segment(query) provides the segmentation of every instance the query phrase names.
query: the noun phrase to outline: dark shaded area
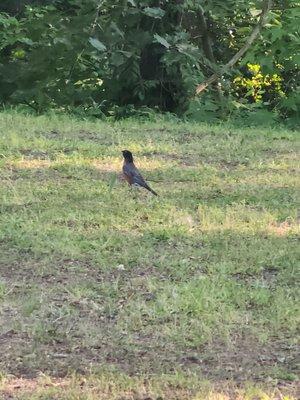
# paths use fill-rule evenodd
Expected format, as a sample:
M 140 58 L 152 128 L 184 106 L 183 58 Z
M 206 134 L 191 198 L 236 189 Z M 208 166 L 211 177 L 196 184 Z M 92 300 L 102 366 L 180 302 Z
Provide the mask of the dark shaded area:
M 56 0 L 2 0 L 0 6 L 0 12 L 5 12 L 9 13 L 13 15 L 17 14 L 23 11 L 24 10 L 25 6 L 32 5 L 40 5 L 42 6 L 51 4 L 56 2 Z

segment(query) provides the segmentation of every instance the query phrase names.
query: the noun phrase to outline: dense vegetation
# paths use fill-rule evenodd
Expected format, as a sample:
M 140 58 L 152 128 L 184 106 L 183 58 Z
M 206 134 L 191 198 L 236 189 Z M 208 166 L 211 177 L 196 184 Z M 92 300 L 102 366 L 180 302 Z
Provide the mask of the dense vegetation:
M 24 104 L 38 112 L 52 108 L 66 110 L 83 110 L 85 114 L 100 116 L 112 115 L 116 117 L 129 115 L 134 112 L 147 113 L 146 107 L 193 118 L 199 121 L 243 116 L 245 122 L 258 123 L 275 121 L 280 118 L 293 124 L 297 122 L 300 98 L 297 88 L 300 37 L 299 32 L 299 2 L 294 0 L 275 0 L 266 26 L 239 64 L 222 76 L 218 83 L 210 87 L 205 93 L 195 97 L 196 86 L 227 62 L 244 44 L 252 29 L 257 23 L 263 1 L 219 0 L 179 0 L 173 1 L 101 0 L 3 0 L 0 6 L 0 103 L 5 104 Z

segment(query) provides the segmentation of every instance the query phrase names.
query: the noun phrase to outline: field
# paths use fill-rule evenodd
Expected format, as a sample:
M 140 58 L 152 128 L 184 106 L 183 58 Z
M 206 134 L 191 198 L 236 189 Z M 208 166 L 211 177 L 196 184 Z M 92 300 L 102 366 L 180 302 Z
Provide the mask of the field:
M 122 400 L 219 399 L 297 399 L 297 329 L 299 325 L 299 297 L 297 293 L 297 273 L 299 257 L 299 218 L 296 211 L 299 206 L 299 157 L 299 132 L 261 128 L 249 129 L 161 121 L 144 123 L 132 120 L 112 123 L 81 121 L 65 116 L 27 116 L 12 112 L 2 112 L 0 116 L 0 360 L 0 392 L 4 399 L 117 399 Z M 143 191 L 130 189 L 119 177 L 122 160 L 120 151 L 129 148 L 136 156 L 136 163 L 151 186 L 160 194 L 156 197 Z

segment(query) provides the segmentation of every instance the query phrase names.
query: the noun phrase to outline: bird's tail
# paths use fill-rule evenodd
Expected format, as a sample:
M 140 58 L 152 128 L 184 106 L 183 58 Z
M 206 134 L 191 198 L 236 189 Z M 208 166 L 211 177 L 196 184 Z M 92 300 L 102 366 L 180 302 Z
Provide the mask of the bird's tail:
M 153 195 L 158 196 L 158 194 L 152 189 L 148 186 L 147 188 Z

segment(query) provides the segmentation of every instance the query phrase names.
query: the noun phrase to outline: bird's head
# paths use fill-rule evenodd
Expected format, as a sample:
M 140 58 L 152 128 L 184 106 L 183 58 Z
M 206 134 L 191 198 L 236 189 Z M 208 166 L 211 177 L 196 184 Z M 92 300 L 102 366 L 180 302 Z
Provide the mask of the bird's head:
M 123 150 L 122 153 L 125 160 L 129 162 L 133 162 L 133 157 L 132 153 L 128 150 Z

